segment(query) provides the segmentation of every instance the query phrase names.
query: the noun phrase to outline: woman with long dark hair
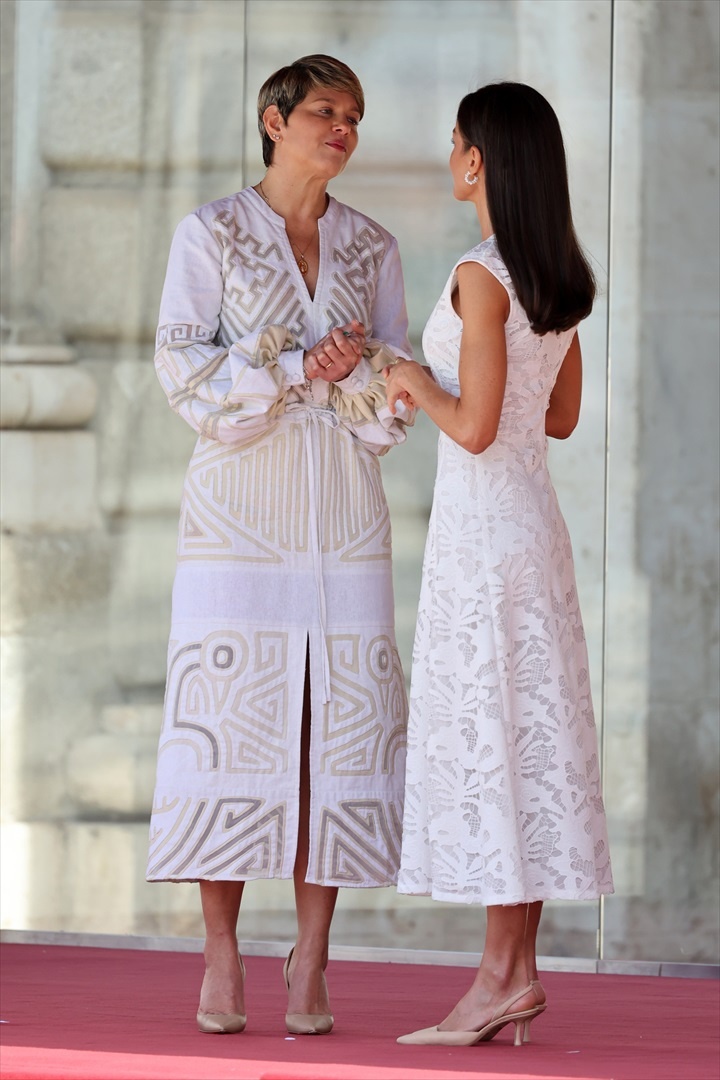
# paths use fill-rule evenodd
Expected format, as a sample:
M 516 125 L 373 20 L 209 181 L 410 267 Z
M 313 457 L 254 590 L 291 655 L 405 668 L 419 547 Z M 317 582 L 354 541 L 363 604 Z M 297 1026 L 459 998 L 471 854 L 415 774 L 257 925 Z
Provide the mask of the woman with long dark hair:
M 595 900 L 612 886 L 587 659 L 569 539 L 547 468 L 547 436 L 566 439 L 577 425 L 581 396 L 581 354 L 576 327 L 591 312 L 595 291 L 594 277 L 576 239 L 571 215 L 563 140 L 555 113 L 540 93 L 523 84 L 503 83 L 485 87 L 465 97 L 459 107 L 450 162 L 455 198 L 475 205 L 483 241 L 460 258 L 425 329 L 423 347 L 433 378 L 418 363 L 403 360 L 388 370 L 388 402 L 412 399 L 440 427 L 437 477 L 425 559 L 413 663 L 400 892 L 487 906 L 487 932 L 482 961 L 471 987 L 441 1024 L 401 1037 L 400 1043 L 466 1045 L 488 1040 L 507 1024 L 515 1024 L 515 1044 L 529 1040 L 529 1023 L 547 1007 L 536 964 L 536 940 L 543 900 Z

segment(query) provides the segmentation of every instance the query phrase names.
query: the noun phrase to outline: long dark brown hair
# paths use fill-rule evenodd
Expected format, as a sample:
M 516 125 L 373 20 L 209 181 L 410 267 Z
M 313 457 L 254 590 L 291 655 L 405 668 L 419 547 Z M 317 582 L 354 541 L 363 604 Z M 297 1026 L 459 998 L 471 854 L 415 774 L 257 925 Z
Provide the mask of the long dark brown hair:
M 466 150 L 475 145 L 481 153 L 484 165 L 488 210 L 501 256 L 511 276 L 519 300 L 536 334 L 570 329 L 591 313 L 596 290 L 594 275 L 577 239 L 572 220 L 565 151 L 558 119 L 548 101 L 534 88 L 520 83 L 506 82 L 488 85 L 464 97 L 458 109 L 457 126 Z

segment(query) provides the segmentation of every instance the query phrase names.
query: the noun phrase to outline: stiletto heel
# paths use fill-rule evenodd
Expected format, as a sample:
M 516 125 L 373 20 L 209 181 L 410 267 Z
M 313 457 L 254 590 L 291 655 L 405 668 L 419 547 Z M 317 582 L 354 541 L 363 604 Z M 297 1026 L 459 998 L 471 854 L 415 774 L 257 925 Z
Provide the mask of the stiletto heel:
M 532 983 L 509 999 L 496 1009 L 492 1019 L 480 1029 L 475 1031 L 447 1031 L 434 1027 L 426 1028 L 398 1038 L 397 1042 L 402 1044 L 417 1045 L 471 1046 L 491 1039 L 505 1026 L 510 1023 L 515 1024 L 514 1045 L 519 1046 L 530 1041 L 529 1028 L 531 1021 L 547 1008 L 546 1003 L 538 1004 L 531 1008 L 515 1012 L 508 1011 L 515 1003 L 530 993 L 534 993 L 537 999 L 539 982 L 534 979 Z
M 287 1031 L 291 1034 L 315 1034 L 319 1035 L 331 1033 L 335 1018 L 330 1014 L 314 1014 L 286 1013 L 285 1020 Z M 294 951 L 294 946 L 290 951 L 283 968 L 283 976 L 287 990 L 290 991 L 289 970 L 290 961 Z M 322 981 L 325 986 L 325 976 L 322 972 Z
M 199 1030 L 204 1033 L 223 1034 L 239 1033 L 243 1031 L 247 1022 L 247 1014 L 230 1014 L 207 1012 L 199 1009 L 196 1017 Z M 239 960 L 244 985 L 245 979 L 245 967 L 243 959 L 239 954 Z

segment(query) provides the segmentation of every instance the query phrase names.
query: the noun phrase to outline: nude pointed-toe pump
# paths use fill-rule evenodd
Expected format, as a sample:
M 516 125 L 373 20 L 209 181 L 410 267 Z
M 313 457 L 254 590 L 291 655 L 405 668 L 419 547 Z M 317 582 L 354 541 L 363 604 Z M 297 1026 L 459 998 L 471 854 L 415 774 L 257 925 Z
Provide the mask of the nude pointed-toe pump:
M 204 1033 L 223 1034 L 239 1033 L 243 1031 L 247 1022 L 247 1015 L 243 1014 L 206 1012 L 198 1009 L 197 1016 L 197 1024 L 200 1031 Z M 243 981 L 245 981 L 245 966 L 242 956 L 239 957 Z
M 287 1031 L 291 1034 L 321 1035 L 330 1033 L 333 1027 L 334 1019 L 331 1014 L 318 1014 L 286 1013 L 285 1020 Z M 283 967 L 283 976 L 287 990 L 290 990 L 289 973 L 289 966 L 294 950 L 293 946 Z M 322 979 L 325 985 L 325 977 L 323 972 Z
M 491 1020 L 478 1031 L 452 1031 L 440 1030 L 437 1026 L 419 1030 L 398 1038 L 397 1042 L 401 1044 L 417 1045 L 470 1046 L 492 1039 L 504 1026 L 511 1023 L 515 1025 L 514 1045 L 519 1046 L 530 1041 L 530 1022 L 547 1008 L 546 1003 L 538 1004 L 530 1008 L 515 1012 L 509 1011 L 512 1005 L 528 994 L 533 993 L 538 997 L 536 986 L 541 985 L 534 979 L 530 984 L 507 1000 L 496 1009 Z

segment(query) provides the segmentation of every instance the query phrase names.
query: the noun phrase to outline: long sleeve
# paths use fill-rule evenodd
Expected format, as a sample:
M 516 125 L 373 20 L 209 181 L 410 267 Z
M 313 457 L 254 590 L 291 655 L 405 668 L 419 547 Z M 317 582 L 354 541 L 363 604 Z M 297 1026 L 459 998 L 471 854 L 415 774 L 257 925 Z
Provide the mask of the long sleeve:
M 284 410 L 286 395 L 291 387 L 302 382 L 302 350 L 295 347 L 283 327 L 272 327 L 270 348 L 264 326 L 226 347 L 217 341 L 224 285 L 220 244 L 195 212 L 181 221 L 173 239 L 161 303 L 155 358 L 158 377 L 172 408 L 201 435 L 226 443 L 243 443 L 268 429 Z
M 372 331 L 369 337 L 383 342 L 394 355 L 406 359 L 414 359 L 408 335 L 408 323 L 403 276 L 397 241 L 393 238 L 379 271 L 373 315 Z

